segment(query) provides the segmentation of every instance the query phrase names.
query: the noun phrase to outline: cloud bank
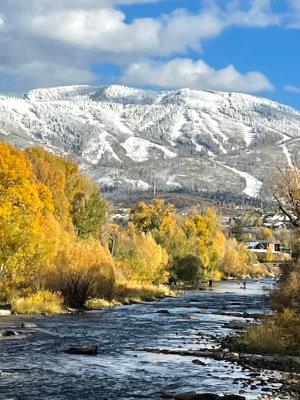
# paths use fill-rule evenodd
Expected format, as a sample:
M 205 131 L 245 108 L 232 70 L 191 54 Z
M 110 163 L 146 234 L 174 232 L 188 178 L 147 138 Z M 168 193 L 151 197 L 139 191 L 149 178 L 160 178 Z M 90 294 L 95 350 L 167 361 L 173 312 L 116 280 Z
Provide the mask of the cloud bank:
M 164 63 L 149 63 L 145 62 L 132 64 L 128 66 L 121 80 L 127 84 L 140 86 L 149 85 L 158 87 L 175 88 L 187 87 L 193 89 L 204 89 L 245 92 L 255 92 L 265 90 L 273 90 L 273 86 L 265 76 L 259 72 L 255 71 L 251 71 L 243 75 L 236 70 L 232 65 L 230 65 L 222 69 L 217 70 L 209 66 L 202 60 L 194 61 L 187 58 L 182 59 L 178 58 Z
M 179 59 L 178 55 L 185 57 L 191 49 L 200 53 L 203 40 L 216 37 L 226 29 L 233 26 L 243 26 L 264 28 L 270 26 L 295 26 L 300 20 L 299 0 L 282 0 L 288 2 L 290 13 L 283 15 L 273 12 L 271 0 L 250 0 L 245 8 L 245 0 L 228 0 L 223 7 L 219 7 L 218 2 L 203 0 L 203 7 L 196 12 L 192 13 L 185 9 L 176 9 L 169 14 L 154 18 L 136 18 L 128 23 L 126 16 L 126 5 L 154 3 L 162 0 L 0 0 L 0 91 L 9 76 L 12 82 L 12 90 L 21 91 L 33 87 L 75 83 L 101 83 L 101 77 L 91 71 L 91 65 L 107 62 L 112 62 L 126 68 L 122 80 L 134 84 L 152 84 L 168 88 L 175 79 L 183 86 L 202 88 L 217 88 L 223 90 L 259 91 L 272 89 L 272 85 L 262 73 L 256 71 L 240 74 L 233 65 L 216 71 L 202 60 L 195 61 L 184 58 Z M 154 75 L 148 80 L 141 68 L 145 68 Z M 154 64 L 153 59 L 167 59 L 171 61 Z M 187 74 L 180 73 L 179 68 Z M 174 75 L 170 77 L 166 71 Z

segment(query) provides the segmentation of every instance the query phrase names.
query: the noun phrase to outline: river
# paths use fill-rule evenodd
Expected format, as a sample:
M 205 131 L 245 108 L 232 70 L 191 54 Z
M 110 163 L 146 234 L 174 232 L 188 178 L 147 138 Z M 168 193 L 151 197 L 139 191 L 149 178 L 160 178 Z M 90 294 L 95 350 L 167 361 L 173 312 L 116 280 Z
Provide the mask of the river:
M 0 325 L 16 329 L 20 334 L 25 333 L 26 337 L 13 340 L 0 340 L 0 347 L 0 400 L 69 400 L 94 399 L 109 400 L 146 398 L 152 400 L 160 399 L 160 392 L 165 391 L 181 392 L 194 390 L 200 393 L 207 392 L 220 394 L 229 393 L 237 394 L 241 391 L 249 399 L 260 399 L 262 385 L 253 390 L 253 385 L 260 383 L 255 381 L 250 385 L 244 380 L 251 377 L 251 371 L 232 363 L 210 359 L 201 359 L 206 365 L 198 365 L 192 362 L 195 357 L 147 353 L 131 350 L 136 346 L 160 348 L 204 349 L 217 346 L 211 335 L 221 337 L 234 331 L 223 327 L 224 323 L 234 319 L 247 320 L 224 315 L 224 312 L 238 312 L 261 313 L 268 309 L 268 298 L 265 289 L 271 287 L 273 280 L 247 281 L 246 291 L 239 282 L 231 281 L 215 283 L 212 290 L 188 292 L 173 298 L 166 298 L 160 301 L 89 312 L 80 315 L 22 316 L 1 317 Z M 76 345 L 97 345 L 100 352 L 95 356 L 70 355 L 64 353 L 65 348 Z M 33 322 L 39 325 L 37 329 L 22 331 L 20 325 L 22 320 Z M 276 377 L 279 373 L 266 371 L 261 375 Z M 272 383 L 269 393 L 280 384 Z M 184 319 L 192 315 L 198 319 Z M 156 312 L 163 309 L 170 313 Z

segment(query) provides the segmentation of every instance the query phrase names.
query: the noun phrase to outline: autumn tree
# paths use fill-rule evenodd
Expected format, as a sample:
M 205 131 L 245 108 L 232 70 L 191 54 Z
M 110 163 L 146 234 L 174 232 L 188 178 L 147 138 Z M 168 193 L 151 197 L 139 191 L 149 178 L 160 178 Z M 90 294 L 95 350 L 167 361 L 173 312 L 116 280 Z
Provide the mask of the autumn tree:
M 259 239 L 264 240 L 272 240 L 273 238 L 273 233 L 271 229 L 267 227 L 261 227 L 259 230 Z
M 64 165 L 66 163 L 61 158 L 54 155 L 39 147 L 31 148 L 26 150 L 26 156 L 31 160 L 33 174 L 38 182 L 44 184 L 51 191 L 54 208 L 54 214 L 57 219 L 63 228 L 71 224 L 71 219 L 69 213 L 70 205 L 69 200 L 66 194 L 66 177 Z
M 225 251 L 223 259 L 220 268 L 225 277 L 236 277 L 240 278 L 247 275 L 251 275 L 254 270 L 253 264 L 257 261 L 254 253 L 250 252 L 247 247 L 244 243 L 239 243 L 235 238 L 231 238 L 226 241 L 225 247 Z
M 107 208 L 105 200 L 101 197 L 99 188 L 88 176 L 80 173 L 77 164 L 69 160 L 54 155 L 41 148 L 36 147 L 27 149 L 26 152 L 32 163 L 32 168 L 37 181 L 47 186 L 51 190 L 54 207 L 54 214 L 63 228 L 71 229 L 73 224 L 79 237 L 86 238 L 90 236 L 99 237 L 101 227 L 104 221 Z
M 278 206 L 281 211 L 288 219 L 294 228 L 299 229 L 300 227 L 300 170 L 298 166 L 293 166 L 295 167 L 279 168 L 277 169 L 277 173 L 272 180 L 271 185 L 272 192 Z
M 191 217 L 191 221 L 194 225 L 195 233 L 195 240 L 197 248 L 196 253 L 200 260 L 204 270 L 208 273 L 211 273 L 219 264 L 222 259 L 224 252 L 225 237 L 223 233 L 219 230 L 218 225 L 216 214 L 212 209 L 208 208 L 204 214 L 196 214 Z
M 38 275 L 39 269 L 49 261 L 55 254 L 58 242 L 59 227 L 52 214 L 54 209 L 50 190 L 44 185 L 37 182 L 31 168 L 31 164 L 22 151 L 6 143 L 0 142 L 0 262 L 1 280 L 7 287 L 20 288 L 33 285 Z
M 165 205 L 163 200 L 159 199 L 154 199 L 151 205 L 148 205 L 141 201 L 136 208 L 132 210 L 133 222 L 138 229 L 142 231 L 147 232 L 155 230 L 160 230 L 166 219 L 170 219 L 175 213 L 174 205 L 170 204 Z
M 168 273 L 166 269 L 168 258 L 166 251 L 158 244 L 154 240 L 150 232 L 146 233 L 140 232 L 135 228 L 134 224 L 130 223 L 126 229 L 119 231 L 116 237 L 114 250 L 114 254 L 117 260 L 119 260 L 119 266 L 128 279 L 135 280 L 141 282 L 151 282 L 160 283 L 168 281 Z
M 78 308 L 83 306 L 88 297 L 97 297 L 111 299 L 113 295 L 114 279 L 114 262 L 108 250 L 100 244 L 100 242 L 93 239 L 84 240 L 80 240 L 73 235 L 68 233 L 64 233 L 56 256 L 51 265 L 44 274 L 44 280 L 46 288 L 55 291 L 61 292 L 67 305 Z
M 215 212 L 209 208 L 202 214 L 194 213 L 185 217 L 176 212 L 174 206 L 170 204 L 164 205 L 163 200 L 154 199 L 151 205 L 140 203 L 138 207 L 132 211 L 133 221 L 138 230 L 149 232 L 150 231 L 156 242 L 166 249 L 169 257 L 169 263 L 168 268 L 174 279 L 178 279 L 178 270 L 181 277 L 202 276 L 206 273 L 211 273 L 219 264 L 223 256 L 224 252 L 225 237 L 219 229 L 217 217 Z M 193 266 L 188 265 L 188 260 L 193 260 Z M 197 263 L 197 274 L 192 272 Z M 188 269 L 185 274 L 184 268 Z M 194 261 L 196 256 L 197 262 Z

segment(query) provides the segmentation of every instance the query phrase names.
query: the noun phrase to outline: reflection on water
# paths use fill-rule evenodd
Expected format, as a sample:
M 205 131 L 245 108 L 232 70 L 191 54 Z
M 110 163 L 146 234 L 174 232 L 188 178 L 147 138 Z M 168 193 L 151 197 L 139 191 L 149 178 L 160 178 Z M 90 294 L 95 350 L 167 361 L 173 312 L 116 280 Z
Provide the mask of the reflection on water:
M 44 400 L 57 399 L 61 400 L 90 399 L 131 399 L 135 398 L 160 399 L 159 393 L 163 390 L 172 390 L 176 392 L 195 390 L 199 392 L 226 393 L 239 393 L 242 382 L 236 384 L 237 379 L 249 375 L 249 371 L 242 371 L 239 366 L 209 359 L 202 359 L 206 366 L 200 366 L 192 363 L 193 357 L 144 353 L 138 353 L 131 350 L 134 346 L 199 349 L 212 347 L 216 345 L 211 335 L 222 336 L 232 331 L 221 326 L 234 318 L 217 312 L 240 312 L 259 313 L 269 309 L 267 295 L 263 288 L 270 288 L 273 282 L 269 280 L 247 281 L 247 290 L 243 289 L 242 282 L 231 281 L 215 283 L 212 290 L 190 292 L 175 298 L 167 298 L 161 301 L 138 305 L 119 307 L 102 311 L 95 311 L 80 315 L 50 316 L 29 318 L 38 325 L 39 329 L 31 332 L 26 340 L 4 341 L 0 342 L 1 349 L 0 360 L 3 373 L 0 377 L 0 399 Z M 99 345 L 99 354 L 95 356 L 66 355 L 63 350 L 72 345 L 86 345 Z M 248 398 L 257 399 L 261 389 L 252 391 L 245 386 L 245 394 Z M 20 318 L 11 319 L 10 326 L 20 326 Z M 168 310 L 169 314 L 156 313 L 160 309 Z M 191 315 L 199 318 L 191 320 L 182 318 Z

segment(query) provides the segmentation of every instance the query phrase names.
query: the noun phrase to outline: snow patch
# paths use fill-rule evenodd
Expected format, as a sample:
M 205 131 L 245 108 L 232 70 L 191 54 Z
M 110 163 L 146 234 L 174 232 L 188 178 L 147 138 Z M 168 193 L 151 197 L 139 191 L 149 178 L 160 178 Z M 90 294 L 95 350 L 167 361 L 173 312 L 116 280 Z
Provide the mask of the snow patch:
M 142 162 L 147 161 L 150 157 L 149 153 L 151 149 L 158 150 L 163 153 L 163 158 L 175 158 L 176 154 L 167 149 L 166 147 L 158 145 L 149 141 L 145 139 L 134 137 L 130 137 L 121 145 L 126 151 L 129 158 L 136 162 Z M 158 156 L 154 158 L 159 158 Z
M 230 170 L 235 173 L 242 177 L 246 180 L 246 187 L 243 191 L 244 194 L 251 197 L 258 197 L 260 193 L 263 183 L 259 180 L 251 175 L 251 174 L 238 170 L 235 168 L 229 166 L 221 162 L 215 161 L 215 162 L 229 170 Z
M 177 177 L 177 175 L 171 175 L 170 177 L 169 175 L 168 181 L 167 179 L 166 185 L 174 187 L 182 187 L 182 185 L 177 182 L 175 182 L 175 181 Z
M 290 168 L 291 167 L 293 166 L 291 155 L 286 145 L 284 144 L 281 145 L 281 146 L 283 150 L 283 152 L 287 160 L 287 162 Z

